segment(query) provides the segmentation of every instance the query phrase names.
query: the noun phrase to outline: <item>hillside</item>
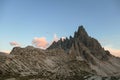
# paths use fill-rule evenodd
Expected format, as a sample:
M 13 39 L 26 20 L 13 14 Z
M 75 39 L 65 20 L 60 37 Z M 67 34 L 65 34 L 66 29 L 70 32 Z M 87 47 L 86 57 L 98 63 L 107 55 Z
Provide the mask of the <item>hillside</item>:
M 80 26 L 76 32 L 75 32 L 73 38 L 71 35 L 70 37 L 63 40 L 61 39 L 57 42 L 53 42 L 51 46 L 45 50 L 39 49 L 40 48 L 35 48 L 31 46 L 28 46 L 24 48 L 18 47 L 14 47 L 10 54 L 6 56 L 3 57 L 5 57 L 2 61 L 0 57 L 0 65 L 0 80 L 120 80 L 120 58 L 118 58 L 112 55 L 109 51 L 105 50 L 104 49 L 97 40 L 89 36 L 83 26 Z

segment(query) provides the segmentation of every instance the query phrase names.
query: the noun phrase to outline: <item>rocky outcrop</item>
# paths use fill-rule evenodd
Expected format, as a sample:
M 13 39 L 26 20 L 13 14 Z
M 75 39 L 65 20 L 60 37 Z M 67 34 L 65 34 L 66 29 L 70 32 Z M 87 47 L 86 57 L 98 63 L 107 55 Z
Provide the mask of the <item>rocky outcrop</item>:
M 73 80 L 73 79 L 77 80 L 79 77 L 79 79 L 83 79 L 85 75 L 87 75 L 86 76 L 90 74 L 93 75 L 95 73 L 85 61 L 71 60 L 67 54 L 65 54 L 64 50 L 60 49 L 56 49 L 48 50 L 45 51 L 37 48 L 29 47 L 24 48 L 16 47 L 12 50 L 12 51 L 10 55 L 13 57 L 8 57 L 5 62 L 1 65 L 0 66 L 0 73 L 1 71 L 0 79 L 2 79 L 3 80 L 8 78 L 9 79 L 11 78 L 17 80 L 27 80 L 32 79 L 49 80 Z
M 8 54 L 3 52 L 0 52 L 0 65 L 5 62 L 5 61 L 8 56 Z
M 58 42 L 53 42 L 53 43 L 48 49 L 44 50 L 37 48 L 31 47 L 33 46 L 28 46 L 24 48 L 18 47 L 13 48 L 13 49 L 7 57 L 6 55 L 3 62 L 0 62 L 0 80 L 119 80 L 120 78 L 120 59 L 115 57 L 112 55 L 111 55 L 109 51 L 104 50 L 100 44 L 97 40 L 89 36 L 85 30 L 83 26 L 80 26 L 76 32 L 74 33 L 74 37 L 70 36 L 70 37 L 65 39 L 65 40 L 60 39 Z
M 66 54 L 70 55 L 72 58 L 73 59 L 78 59 L 83 60 L 90 64 L 92 69 L 96 71 L 99 74 L 97 75 L 102 75 L 106 76 L 110 75 L 114 75 L 114 73 L 120 73 L 120 71 L 118 71 L 118 68 L 120 68 L 120 64 L 118 58 L 116 58 L 112 55 L 111 55 L 109 51 L 105 50 L 104 49 L 97 40 L 89 36 L 83 26 L 79 26 L 78 30 L 76 31 L 75 32 L 73 37 L 70 36 L 69 39 L 67 37 L 66 39 L 62 41 L 62 39 L 61 39 L 57 42 L 53 42 L 53 43 L 48 49 L 48 50 L 60 48 L 64 50 Z M 112 62 L 113 58 L 116 62 L 114 62 L 118 64 L 117 65 Z M 102 69 L 103 67 L 105 69 Z M 101 69 L 99 69 L 100 67 Z
M 71 37 L 70 35 L 69 40 L 67 37 L 66 39 L 62 41 L 62 39 L 61 39 L 57 42 L 53 42 L 53 44 L 47 49 L 61 48 L 65 50 L 67 52 L 69 52 L 73 46 L 74 50 L 77 50 L 75 49 L 80 50 L 74 54 L 84 56 L 86 56 L 81 54 L 86 54 L 86 53 L 89 49 L 90 53 L 90 54 L 94 55 L 96 57 L 101 60 L 108 60 L 108 56 L 110 56 L 109 51 L 107 54 L 106 51 L 105 52 L 104 48 L 102 48 L 99 42 L 95 39 L 89 36 L 85 30 L 83 26 L 79 26 L 78 31 L 74 33 L 74 37 Z

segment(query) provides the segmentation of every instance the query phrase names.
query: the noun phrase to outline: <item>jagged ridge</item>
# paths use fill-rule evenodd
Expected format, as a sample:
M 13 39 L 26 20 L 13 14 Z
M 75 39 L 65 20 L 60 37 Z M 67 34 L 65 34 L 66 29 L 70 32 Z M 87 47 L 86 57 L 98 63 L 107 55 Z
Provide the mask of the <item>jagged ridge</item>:
M 34 80 L 38 79 L 43 80 L 93 80 L 91 79 L 98 80 L 114 80 L 112 79 L 118 80 L 120 75 L 120 59 L 115 57 L 112 55 L 111 55 L 109 51 L 104 50 L 100 44 L 97 40 L 89 36 L 85 30 L 83 26 L 80 26 L 76 32 L 74 33 L 74 37 L 71 37 L 70 35 L 69 39 L 67 38 L 64 40 L 61 39 L 57 42 L 53 42 L 53 43 L 47 50 L 43 50 L 38 48 L 35 48 L 31 46 L 29 46 L 25 48 L 16 47 L 11 51 L 10 55 L 6 56 L 5 55 L 4 61 L 0 63 L 0 79 L 2 80 L 11 79 L 11 78 L 14 80 Z M 110 77 L 113 76 L 115 77 Z
M 84 54 L 86 51 L 82 49 L 83 46 L 90 50 L 90 53 L 94 55 L 96 57 L 101 60 L 108 60 L 108 56 L 112 55 L 109 53 L 110 52 L 103 49 L 105 48 L 102 48 L 99 42 L 95 39 L 89 36 L 83 26 L 79 26 L 78 31 L 74 33 L 74 37 L 70 36 L 69 39 L 67 38 L 63 40 L 61 39 L 57 42 L 54 41 L 52 45 L 48 48 L 46 49 L 51 49 L 60 48 L 64 49 L 68 54 L 70 50 L 73 46 L 74 50 L 79 49 L 78 53 L 76 53 L 76 55 L 79 54 Z
M 75 32 L 73 37 L 70 36 L 69 39 L 67 38 L 64 40 L 61 39 L 57 42 L 53 42 L 53 43 L 48 49 L 48 50 L 53 49 L 60 48 L 58 49 L 63 49 L 66 53 L 66 54 L 70 55 L 72 59 L 78 59 L 83 60 L 89 63 L 90 64 L 92 69 L 96 71 L 99 75 L 114 75 L 114 73 L 120 73 L 120 71 L 118 71 L 118 68 L 120 68 L 119 58 L 117 58 L 110 54 L 111 53 L 107 50 L 104 50 L 100 44 L 97 40 L 89 36 L 83 26 L 79 26 L 78 31 Z M 116 63 L 111 62 L 113 61 Z M 102 69 L 99 69 L 100 68 Z

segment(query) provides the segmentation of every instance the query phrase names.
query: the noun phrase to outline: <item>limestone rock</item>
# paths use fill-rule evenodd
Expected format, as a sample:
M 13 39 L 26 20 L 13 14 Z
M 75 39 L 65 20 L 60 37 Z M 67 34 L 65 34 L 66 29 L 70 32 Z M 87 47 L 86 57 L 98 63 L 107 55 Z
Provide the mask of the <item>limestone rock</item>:
M 66 54 L 67 54 L 73 59 L 78 59 L 83 60 L 87 62 L 91 65 L 91 68 L 95 70 L 99 75 L 111 75 L 113 74 L 114 76 L 114 72 L 116 73 L 120 73 L 120 71 L 118 71 L 118 68 L 120 68 L 120 63 L 118 63 L 119 62 L 117 57 L 117 59 L 112 55 L 111 55 L 109 51 L 105 50 L 104 49 L 97 40 L 89 36 L 83 26 L 79 26 L 78 30 L 76 32 L 75 30 L 74 37 L 69 36 L 71 37 L 69 39 L 67 38 L 63 41 L 59 40 L 59 41 L 52 44 L 48 49 L 48 50 L 53 49 L 55 49 L 60 48 L 64 50 Z M 113 60 L 113 57 L 116 64 L 117 63 L 117 65 L 111 62 L 113 61 L 110 60 Z M 100 66 L 101 70 L 98 70 Z M 106 68 L 104 67 L 105 65 L 106 67 Z M 93 67 L 94 66 L 96 67 Z M 105 69 L 102 69 L 103 68 Z
M 89 36 L 83 26 L 81 26 L 77 29 L 79 30 L 75 32 L 74 37 L 70 36 L 70 37 L 65 39 L 65 40 L 60 39 L 58 42 L 53 42 L 51 46 L 48 49 L 44 50 L 37 48 L 31 47 L 33 46 L 28 46 L 24 48 L 18 47 L 14 47 L 10 54 L 6 56 L 0 55 L 0 80 L 94 80 L 119 80 L 120 78 L 120 58 L 111 55 L 109 51 L 105 50 L 104 49 L 97 40 Z

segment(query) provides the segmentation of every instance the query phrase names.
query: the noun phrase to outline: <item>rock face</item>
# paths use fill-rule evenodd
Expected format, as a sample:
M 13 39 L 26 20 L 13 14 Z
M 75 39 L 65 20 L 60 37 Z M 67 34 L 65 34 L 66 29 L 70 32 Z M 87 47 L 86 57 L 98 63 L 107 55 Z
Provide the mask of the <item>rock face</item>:
M 61 39 L 57 42 L 53 42 L 53 43 L 48 49 L 44 50 L 37 48 L 31 47 L 33 46 L 28 46 L 25 48 L 15 47 L 8 56 L 5 56 L 4 61 L 1 62 L 0 69 L 0 80 L 119 80 L 120 78 L 120 58 L 117 58 L 110 54 L 110 52 L 105 50 L 101 46 L 99 42 L 95 39 L 89 36 L 85 30 L 83 26 L 80 26 L 76 32 L 74 33 L 74 37 L 70 37 L 63 40 Z
M 58 42 L 54 42 L 48 49 L 60 48 L 64 49 L 68 54 L 71 49 L 71 48 L 75 51 L 72 51 L 76 54 L 74 55 L 84 56 L 82 57 L 87 58 L 87 52 L 91 52 L 89 53 L 91 54 L 100 60 L 108 60 L 108 56 L 110 56 L 110 54 L 107 50 L 107 53 L 101 46 L 99 42 L 95 39 L 89 36 L 88 35 L 84 28 L 82 27 L 84 26 L 79 26 L 78 31 L 74 33 L 74 37 L 72 39 L 71 35 L 69 39 L 67 37 L 63 42 L 61 38 Z
M 92 69 L 96 71 L 98 75 L 106 76 L 115 75 L 114 73 L 119 74 L 120 72 L 118 69 L 120 68 L 120 62 L 119 58 L 117 58 L 110 54 L 110 52 L 106 50 L 105 51 L 97 40 L 89 36 L 83 26 L 79 26 L 78 31 L 74 33 L 74 37 L 71 37 L 70 35 L 69 40 L 67 37 L 63 42 L 61 38 L 58 42 L 54 42 L 48 49 L 48 50 L 51 49 L 62 48 L 69 56 L 70 54 L 72 58 L 77 59 L 83 60 L 87 62 L 91 67 Z M 115 63 L 112 62 L 115 61 Z
M 8 55 L 7 53 L 1 52 L 0 53 L 0 64 L 4 63 Z

